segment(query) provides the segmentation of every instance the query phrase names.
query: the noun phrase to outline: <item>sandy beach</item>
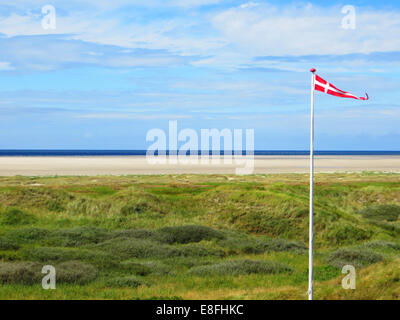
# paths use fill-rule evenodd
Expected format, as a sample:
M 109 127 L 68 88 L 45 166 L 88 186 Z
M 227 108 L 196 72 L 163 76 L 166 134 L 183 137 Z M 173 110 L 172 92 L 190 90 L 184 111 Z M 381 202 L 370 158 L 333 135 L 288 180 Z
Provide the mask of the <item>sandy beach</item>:
M 166 164 L 150 164 L 145 156 L 90 156 L 86 157 L 74 156 L 67 157 L 0 157 L 0 176 L 8 176 L 23 175 L 27 176 L 66 175 L 118 175 L 143 174 L 235 174 L 237 168 L 244 167 L 244 163 L 239 163 L 234 161 L 230 164 L 225 164 L 222 159 L 215 159 L 206 164 L 183 164 L 178 161 L 174 163 L 168 159 Z M 316 156 L 315 161 L 316 172 L 356 172 L 367 171 L 400 172 L 400 156 Z M 309 164 L 308 156 L 254 156 L 254 174 L 283 173 L 307 173 Z M 247 166 L 253 166 L 250 160 Z

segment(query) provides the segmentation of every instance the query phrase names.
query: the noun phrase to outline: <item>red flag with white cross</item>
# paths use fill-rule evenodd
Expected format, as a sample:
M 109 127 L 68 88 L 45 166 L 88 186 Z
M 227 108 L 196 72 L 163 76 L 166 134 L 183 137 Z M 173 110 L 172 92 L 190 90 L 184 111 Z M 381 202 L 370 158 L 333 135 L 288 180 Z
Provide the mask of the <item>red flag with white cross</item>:
M 315 90 L 319 91 L 335 96 L 345 98 L 350 98 L 360 100 L 369 100 L 369 96 L 366 92 L 366 97 L 358 97 L 352 94 L 339 89 L 332 84 L 323 79 L 319 76 L 315 74 Z
M 317 69 L 313 68 L 309 71 L 312 73 L 311 82 L 311 113 L 310 121 L 311 119 L 310 128 L 310 186 L 309 209 L 309 275 L 308 294 L 309 300 L 313 300 L 313 276 L 314 278 L 313 269 L 313 251 L 314 235 L 313 226 L 314 208 L 313 204 L 314 194 L 314 124 L 314 92 L 317 91 L 323 92 L 327 94 L 343 98 L 348 98 L 360 100 L 369 100 L 368 94 L 364 97 L 358 97 L 352 94 L 339 89 L 319 76 L 315 74 L 316 70 Z

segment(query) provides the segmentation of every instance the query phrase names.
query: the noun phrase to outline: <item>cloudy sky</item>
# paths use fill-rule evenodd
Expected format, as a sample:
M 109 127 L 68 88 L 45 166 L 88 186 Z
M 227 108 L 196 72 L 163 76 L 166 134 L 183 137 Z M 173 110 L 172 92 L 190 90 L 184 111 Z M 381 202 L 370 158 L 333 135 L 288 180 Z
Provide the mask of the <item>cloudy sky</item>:
M 367 91 L 371 98 L 368 102 L 336 98 L 320 93 L 316 94 L 316 148 L 320 150 L 400 150 L 400 5 L 398 1 L 372 1 L 350 0 L 346 2 L 324 1 L 275 1 L 199 0 L 112 0 L 61 0 L 5 0 L 0 5 L 0 149 L 146 149 L 150 143 L 146 142 L 146 132 L 153 128 L 168 128 L 168 120 L 178 120 L 178 128 L 255 129 L 255 149 L 308 149 L 310 68 L 316 67 L 319 75 L 342 89 L 361 96 Z M 342 11 L 347 4 L 355 7 L 355 29 L 342 27 L 349 14 Z M 46 28 L 49 21 L 41 8 L 51 4 L 56 11 L 56 28 Z

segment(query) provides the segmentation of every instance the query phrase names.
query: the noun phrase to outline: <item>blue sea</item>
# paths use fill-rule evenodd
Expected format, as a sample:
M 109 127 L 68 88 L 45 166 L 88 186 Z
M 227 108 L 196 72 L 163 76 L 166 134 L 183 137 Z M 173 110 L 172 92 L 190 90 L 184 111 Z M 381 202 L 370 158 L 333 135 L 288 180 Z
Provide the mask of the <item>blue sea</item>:
M 0 150 L 0 157 L 3 156 L 142 156 L 146 155 L 146 150 Z M 334 151 L 318 150 L 314 151 L 315 155 L 400 155 L 400 151 Z M 260 156 L 264 155 L 281 156 L 289 156 L 308 155 L 310 151 L 304 150 L 256 150 L 253 155 Z M 220 155 L 225 154 L 221 150 Z M 168 155 L 170 152 L 166 151 Z

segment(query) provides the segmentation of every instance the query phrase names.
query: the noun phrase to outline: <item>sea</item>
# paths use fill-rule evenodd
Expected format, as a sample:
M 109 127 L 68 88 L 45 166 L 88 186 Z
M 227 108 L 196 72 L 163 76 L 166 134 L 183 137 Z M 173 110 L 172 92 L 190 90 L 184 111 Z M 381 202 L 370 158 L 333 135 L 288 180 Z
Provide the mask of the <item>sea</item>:
M 46 156 L 90 156 L 145 156 L 147 151 L 145 150 L 66 150 L 41 150 L 37 149 L 33 150 L 4 150 L 0 150 L 0 157 L 9 156 L 23 157 Z M 313 152 L 316 155 L 339 155 L 341 156 L 350 155 L 383 156 L 400 156 L 400 151 L 371 151 L 367 150 L 363 151 L 348 151 L 326 150 L 317 150 Z M 254 150 L 254 156 L 298 156 L 309 155 L 309 150 Z M 174 152 L 166 151 L 166 154 L 177 154 Z M 223 155 L 225 151 L 220 151 L 219 154 Z M 196 154 L 202 154 L 199 150 Z M 213 154 L 210 150 L 208 154 Z M 244 156 L 245 151 L 241 152 Z

